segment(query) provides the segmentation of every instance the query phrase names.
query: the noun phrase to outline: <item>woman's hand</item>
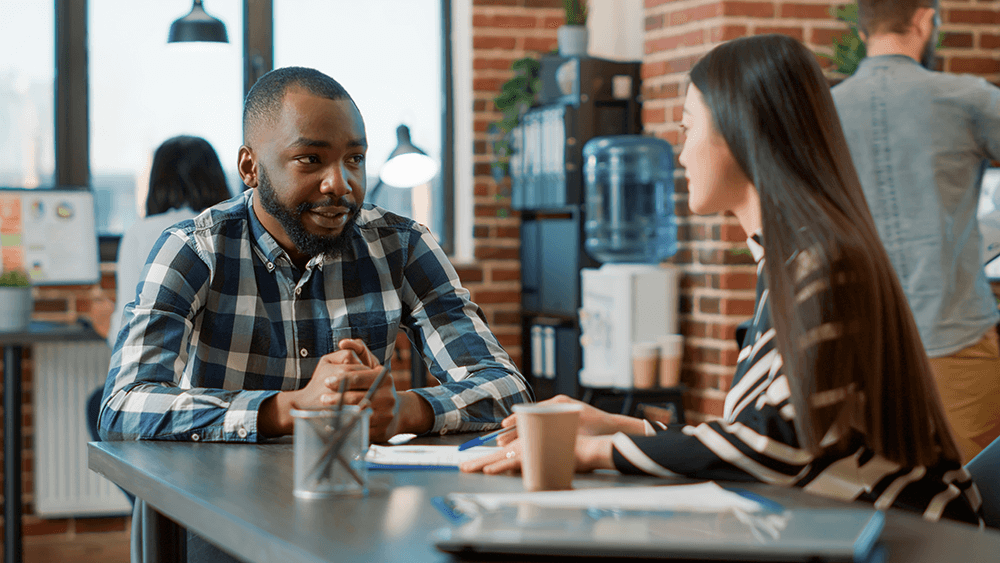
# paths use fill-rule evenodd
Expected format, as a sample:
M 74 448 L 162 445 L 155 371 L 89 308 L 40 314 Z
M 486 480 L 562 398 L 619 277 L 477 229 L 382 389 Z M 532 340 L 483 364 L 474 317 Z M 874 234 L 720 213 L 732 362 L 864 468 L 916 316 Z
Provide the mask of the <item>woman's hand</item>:
M 575 452 L 575 472 L 579 473 L 588 472 L 598 469 L 615 469 L 612 456 L 612 436 L 586 436 L 578 435 L 576 439 Z M 491 475 L 521 470 L 522 448 L 520 440 L 516 439 L 507 444 L 501 451 L 461 463 L 459 467 L 461 471 L 469 473 L 480 472 Z
M 522 450 L 520 441 L 516 439 L 507 444 L 502 451 L 487 455 L 468 461 L 461 463 L 459 467 L 461 471 L 469 473 L 479 472 L 492 475 L 512 471 L 520 471 L 521 467 Z
M 641 419 L 627 416 L 609 413 L 583 402 L 564 395 L 559 395 L 538 404 L 578 404 L 582 406 L 578 429 L 578 436 L 595 436 L 608 435 L 620 432 L 641 435 L 645 433 L 645 425 Z M 499 436 L 496 441 L 499 446 L 505 446 L 517 438 L 517 431 L 515 431 Z M 500 425 L 505 428 L 516 424 L 516 413 L 504 419 Z

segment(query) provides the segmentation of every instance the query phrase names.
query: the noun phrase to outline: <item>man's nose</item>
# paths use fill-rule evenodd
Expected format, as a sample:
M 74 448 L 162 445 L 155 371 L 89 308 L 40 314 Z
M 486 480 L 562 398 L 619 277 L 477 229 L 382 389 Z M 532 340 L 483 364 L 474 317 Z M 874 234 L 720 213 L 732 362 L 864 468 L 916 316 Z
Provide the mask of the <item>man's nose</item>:
M 348 182 L 348 176 L 346 171 L 342 165 L 340 166 L 331 166 L 320 187 L 321 192 L 327 194 L 332 194 L 338 197 L 345 195 L 353 191 Z

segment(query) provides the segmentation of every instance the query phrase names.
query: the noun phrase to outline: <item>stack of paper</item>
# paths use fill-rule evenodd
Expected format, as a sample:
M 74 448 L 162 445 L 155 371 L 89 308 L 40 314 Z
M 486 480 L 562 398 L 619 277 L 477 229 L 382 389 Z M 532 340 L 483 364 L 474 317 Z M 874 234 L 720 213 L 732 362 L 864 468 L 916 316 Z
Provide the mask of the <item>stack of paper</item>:
M 406 445 L 400 446 L 389 446 L 371 445 L 365 457 L 369 469 L 407 469 L 425 467 L 457 467 L 460 463 L 499 451 L 501 447 L 492 447 L 480 446 L 463 451 L 459 451 L 457 446 Z

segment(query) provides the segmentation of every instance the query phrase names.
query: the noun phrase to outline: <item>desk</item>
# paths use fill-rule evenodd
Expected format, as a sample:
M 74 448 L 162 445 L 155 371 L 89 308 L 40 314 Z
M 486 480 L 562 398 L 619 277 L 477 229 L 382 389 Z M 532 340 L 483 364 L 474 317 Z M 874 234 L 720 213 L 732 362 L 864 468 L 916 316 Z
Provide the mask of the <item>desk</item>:
M 374 491 L 368 498 L 306 500 L 293 497 L 292 445 L 288 439 L 280 444 L 239 444 L 156 442 L 95 442 L 89 444 L 89 467 L 145 500 L 163 514 L 248 562 L 312 563 L 369 561 L 418 563 L 453 561 L 448 554 L 437 551 L 427 537 L 432 531 L 450 523 L 430 505 L 430 498 L 450 492 L 522 492 L 521 477 L 473 475 L 447 471 L 370 472 Z M 915 515 L 891 511 L 883 537 L 891 563 L 995 562 L 1000 550 L 1000 533 L 991 530 L 981 532 L 972 526 L 950 522 L 928 523 Z M 843 506 L 839 502 L 812 496 L 800 490 L 752 484 L 749 488 L 789 506 Z M 578 475 L 574 487 L 646 485 L 663 481 L 652 478 L 604 474 Z M 448 436 L 449 443 L 460 443 L 470 436 Z
M 70 324 L 47 322 L 31 322 L 28 329 L 22 332 L 0 332 L 0 343 L 4 348 L 4 509 L 5 563 L 20 563 L 23 558 L 23 542 L 21 524 L 22 490 L 21 466 L 22 460 L 21 455 L 22 381 L 21 360 L 23 347 L 39 342 L 92 340 L 101 338 L 92 329 L 81 324 Z

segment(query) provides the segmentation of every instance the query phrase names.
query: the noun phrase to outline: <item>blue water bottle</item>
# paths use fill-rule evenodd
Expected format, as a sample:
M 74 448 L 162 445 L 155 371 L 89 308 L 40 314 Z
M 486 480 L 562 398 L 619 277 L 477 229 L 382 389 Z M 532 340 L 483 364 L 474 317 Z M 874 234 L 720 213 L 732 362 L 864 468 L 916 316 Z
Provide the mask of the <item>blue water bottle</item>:
M 674 157 L 671 145 L 662 139 L 638 135 L 598 136 L 587 142 L 583 149 L 585 192 L 585 250 L 593 258 L 604 263 L 659 263 L 677 252 L 677 231 L 673 200 Z

